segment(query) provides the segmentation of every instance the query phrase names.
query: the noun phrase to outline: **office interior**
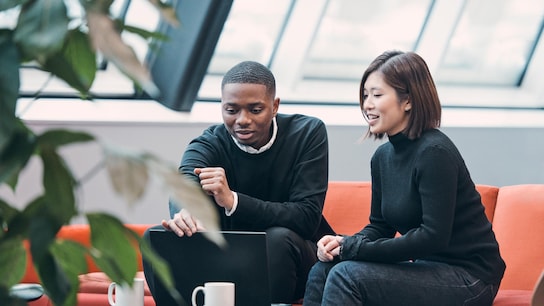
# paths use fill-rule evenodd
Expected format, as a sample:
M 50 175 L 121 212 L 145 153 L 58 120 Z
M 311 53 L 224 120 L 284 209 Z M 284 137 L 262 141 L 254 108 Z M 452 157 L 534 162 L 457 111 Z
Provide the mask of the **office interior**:
M 158 101 L 139 95 L 131 82 L 110 63 L 101 68 L 91 91 L 95 94 L 93 101 L 81 100 L 70 87 L 31 66 L 21 68 L 21 97 L 17 106 L 18 115 L 35 131 L 60 128 L 85 131 L 94 135 L 100 142 L 155 155 L 177 167 L 185 146 L 209 125 L 221 123 L 220 104 L 220 84 L 222 73 L 241 60 L 255 60 L 267 65 L 277 77 L 277 96 L 281 98 L 280 112 L 309 114 L 321 118 L 327 125 L 330 151 L 329 179 L 337 181 L 370 180 L 370 157 L 382 142 L 364 138 L 367 128 L 358 105 L 359 80 L 370 61 L 385 50 L 394 49 L 417 52 L 426 60 L 437 85 L 443 107 L 442 129 L 455 143 L 463 156 L 475 183 L 499 186 L 544 183 L 544 2 L 539 0 L 292 0 L 233 0 L 210 59 L 206 62 L 202 82 L 198 82 L 188 110 L 175 110 Z M 101 146 L 96 143 L 72 145 L 62 151 L 76 178 L 83 179 L 78 194 L 78 205 L 82 211 L 104 211 L 114 214 L 127 223 L 158 223 L 168 216 L 168 192 L 153 177 L 142 199 L 129 206 L 114 191 L 104 168 L 100 168 L 103 158 Z M 34 158 L 23 172 L 15 192 L 4 186 L 0 187 L 0 197 L 21 205 L 29 202 L 40 190 L 41 164 Z M 160 24 L 160 18 L 144 0 L 115 0 L 113 14 L 126 14 L 126 22 L 153 30 Z M 122 35 L 133 47 L 144 63 L 149 54 L 148 42 L 140 40 L 128 33 Z M 39 91 L 41 96 L 36 99 L 34 94 Z M 85 222 L 77 218 L 73 222 Z

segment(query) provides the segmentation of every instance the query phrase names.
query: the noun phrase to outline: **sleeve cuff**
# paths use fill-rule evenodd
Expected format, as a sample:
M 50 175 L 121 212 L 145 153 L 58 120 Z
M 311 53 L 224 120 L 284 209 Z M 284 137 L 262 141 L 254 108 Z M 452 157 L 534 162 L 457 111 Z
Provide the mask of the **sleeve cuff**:
M 237 207 L 238 203 L 238 196 L 236 192 L 232 191 L 232 192 L 234 199 L 233 205 L 231 209 L 232 210 L 229 210 L 225 209 L 225 212 L 226 216 L 231 216 L 235 211 Z

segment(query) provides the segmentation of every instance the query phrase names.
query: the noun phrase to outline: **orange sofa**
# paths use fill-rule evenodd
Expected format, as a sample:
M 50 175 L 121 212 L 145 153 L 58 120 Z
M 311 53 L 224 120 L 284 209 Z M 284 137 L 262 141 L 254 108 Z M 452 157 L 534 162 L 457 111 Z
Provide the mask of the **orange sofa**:
M 544 240 L 542 236 L 544 232 L 544 184 L 529 184 L 500 187 L 485 185 L 476 185 L 477 189 L 480 193 L 487 217 L 492 223 L 499 245 L 502 256 L 506 263 L 506 271 L 493 306 L 530 306 L 533 290 L 539 277 L 544 270 Z M 324 209 L 324 215 L 336 231 L 341 234 L 352 234 L 358 231 L 368 223 L 368 217 L 370 212 L 371 186 L 369 182 L 330 182 Z
M 533 289 L 538 278 L 544 270 L 544 240 L 542 236 L 544 229 L 544 184 L 540 185 L 518 185 L 499 187 L 484 185 L 476 185 L 481 195 L 487 217 L 491 221 L 500 246 L 501 253 L 507 265 L 504 278 L 493 306 L 531 306 L 531 298 Z M 367 224 L 370 210 L 371 187 L 369 182 L 361 181 L 334 181 L 329 183 L 329 188 L 326 198 L 324 209 L 324 214 L 335 231 L 341 234 L 352 234 L 358 231 Z M 78 306 L 107 306 L 107 288 L 109 281 L 94 264 L 89 264 L 89 273 L 80 277 L 81 282 L 78 297 Z M 87 245 L 89 244 L 89 228 L 85 225 L 70 225 L 62 228 L 59 233 L 60 237 L 75 240 Z M 35 282 L 39 281 L 30 263 L 23 282 Z M 127 226 L 141 234 L 151 225 L 147 224 L 131 224 Z M 46 297 L 29 304 L 34 306 L 50 305 Z M 145 306 L 154 306 L 155 303 L 146 289 Z

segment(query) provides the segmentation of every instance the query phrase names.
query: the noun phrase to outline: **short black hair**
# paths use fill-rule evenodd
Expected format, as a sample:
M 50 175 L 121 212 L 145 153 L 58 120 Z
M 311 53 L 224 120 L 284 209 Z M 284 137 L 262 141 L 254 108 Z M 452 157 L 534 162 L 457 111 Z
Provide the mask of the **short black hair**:
M 413 52 L 405 52 L 397 50 L 389 50 L 381 54 L 372 62 L 364 73 L 360 83 L 359 98 L 361 111 L 364 111 L 364 85 L 370 74 L 377 71 L 382 73 L 385 82 L 389 85 L 394 88 L 400 100 L 409 99 L 411 104 L 411 114 L 406 128 L 403 132 L 408 138 L 413 139 L 419 138 L 424 131 L 431 129 L 440 127 L 441 117 L 441 105 L 436 86 L 426 63 L 421 56 Z M 378 139 L 384 138 L 384 134 L 371 134 L 369 128 L 367 136 L 373 136 Z
M 254 61 L 243 61 L 227 71 L 223 78 L 221 86 L 222 91 L 226 84 L 259 84 L 265 86 L 268 94 L 273 98 L 275 98 L 276 88 L 275 78 L 273 74 L 266 66 Z

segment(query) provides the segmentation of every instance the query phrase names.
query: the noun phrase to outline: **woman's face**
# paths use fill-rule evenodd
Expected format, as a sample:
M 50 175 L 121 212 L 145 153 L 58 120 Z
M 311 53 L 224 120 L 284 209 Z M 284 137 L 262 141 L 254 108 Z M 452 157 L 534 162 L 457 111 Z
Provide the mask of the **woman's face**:
M 376 71 L 370 74 L 364 84 L 363 103 L 363 110 L 364 116 L 368 123 L 371 133 L 376 134 L 386 134 L 390 136 L 394 135 L 402 131 L 407 127 L 411 106 L 409 99 L 401 101 L 393 87 L 389 86 L 385 81 L 381 72 Z

